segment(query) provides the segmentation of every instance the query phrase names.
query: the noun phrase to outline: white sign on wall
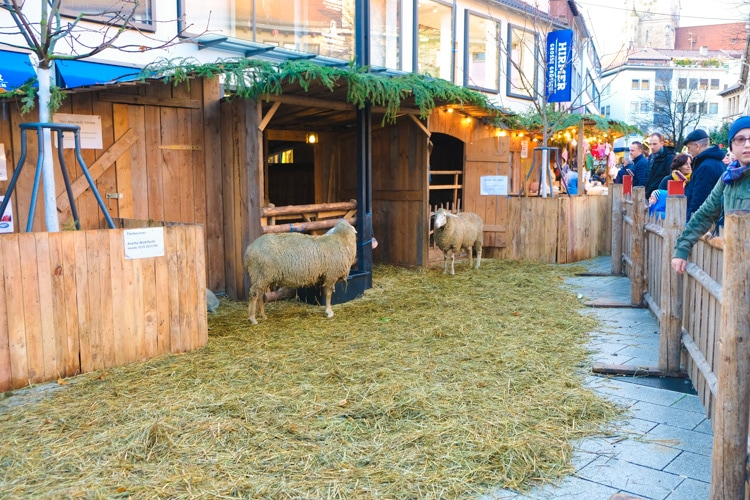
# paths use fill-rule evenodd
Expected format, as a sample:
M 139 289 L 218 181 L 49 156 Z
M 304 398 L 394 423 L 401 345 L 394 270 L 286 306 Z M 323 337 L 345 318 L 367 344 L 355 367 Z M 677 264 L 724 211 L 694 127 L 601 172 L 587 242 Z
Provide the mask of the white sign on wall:
M 508 196 L 508 176 L 480 176 L 480 195 L 501 195 Z
M 12 203 L 8 203 L 5 211 L 0 218 L 0 233 L 14 233 L 14 226 L 12 212 Z M 0 205 L 5 197 L 6 196 L 0 196 Z
M 102 134 L 101 116 L 97 115 L 84 115 L 60 113 L 53 114 L 53 123 L 78 125 L 80 128 L 80 143 L 82 149 L 103 149 Z M 73 149 L 75 146 L 75 135 L 71 132 L 63 132 L 63 149 Z M 52 134 L 55 147 L 57 147 L 57 132 L 52 131 Z
M 124 231 L 124 247 L 126 259 L 135 259 L 164 256 L 165 255 L 164 240 L 164 227 L 157 227 L 155 228 L 129 229 Z
M 0 142 L 0 181 L 8 181 L 7 172 L 7 165 L 4 144 Z
M 528 140 L 522 140 L 521 143 L 521 158 L 524 159 L 528 158 L 529 142 Z

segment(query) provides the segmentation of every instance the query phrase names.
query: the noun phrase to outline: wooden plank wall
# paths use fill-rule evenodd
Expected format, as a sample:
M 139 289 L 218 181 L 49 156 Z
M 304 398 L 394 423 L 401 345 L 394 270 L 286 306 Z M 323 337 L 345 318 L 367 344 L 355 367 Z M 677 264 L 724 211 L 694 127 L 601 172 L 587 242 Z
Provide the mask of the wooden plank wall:
M 207 312 L 205 304 L 205 268 L 204 231 L 201 225 L 170 225 L 164 228 L 165 256 L 139 259 L 124 259 L 124 229 L 21 233 L 0 235 L 0 390 L 7 390 L 152 358 L 163 354 L 184 352 L 204 346 L 207 341 Z
M 223 291 L 225 287 L 222 194 L 219 100 L 220 86 L 218 79 L 200 79 L 176 87 L 158 82 L 131 84 L 107 88 L 81 89 L 68 95 L 57 113 L 101 116 L 103 149 L 82 149 L 82 156 L 112 217 L 119 217 L 203 224 L 206 228 L 205 240 L 207 283 L 212 290 Z M 85 229 L 106 228 L 105 221 L 72 150 L 65 149 L 64 158 L 77 194 L 76 201 L 81 227 Z M 12 203 L 17 231 L 25 231 L 38 152 L 36 132 L 27 132 L 27 158 L 13 196 Z M 20 153 L 20 123 L 38 121 L 38 111 L 21 116 L 19 102 L 8 102 L 6 119 L 0 121 L 0 142 L 5 146 L 9 178 L 15 169 Z M 56 148 L 53 152 L 61 228 L 74 228 Z M 32 231 L 45 231 L 43 197 L 40 189 Z M 5 192 L 9 181 L 0 181 L 0 192 Z
M 712 373 L 718 374 L 720 360 L 719 356 L 718 337 L 721 330 L 721 303 L 703 286 L 694 279 L 690 274 L 686 274 L 684 282 L 683 317 L 683 327 L 690 335 L 711 368 Z M 690 256 L 689 261 L 697 266 L 719 285 L 723 285 L 723 250 L 720 244 L 709 242 L 703 238 L 696 243 Z M 704 377 L 690 356 L 686 356 L 684 361 L 685 367 L 709 417 L 713 416 L 715 396 L 711 392 Z
M 380 244 L 373 252 L 373 261 L 403 266 L 427 266 L 428 258 L 429 227 L 427 169 L 427 137 L 424 131 L 410 119 L 401 117 L 395 125 L 374 129 L 372 137 L 372 196 L 373 204 L 372 215 L 374 235 Z M 356 173 L 353 168 L 347 172 L 342 169 L 343 190 L 342 197 L 348 199 L 356 197 Z M 346 160 L 354 151 L 354 141 L 342 140 L 342 165 L 351 164 Z

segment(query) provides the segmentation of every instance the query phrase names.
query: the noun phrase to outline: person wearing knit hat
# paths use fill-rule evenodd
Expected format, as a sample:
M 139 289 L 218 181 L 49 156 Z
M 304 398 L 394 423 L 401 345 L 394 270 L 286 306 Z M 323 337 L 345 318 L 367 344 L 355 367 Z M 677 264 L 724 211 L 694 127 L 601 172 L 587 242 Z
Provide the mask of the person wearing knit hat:
M 732 210 L 750 210 L 750 116 L 741 116 L 730 126 L 728 136 L 730 150 L 735 159 L 727 167 L 705 201 L 693 215 L 674 246 L 671 263 L 671 267 L 675 272 L 684 273 L 689 255 L 697 240 L 719 221 L 723 213 Z
M 684 143 L 689 153 L 693 156 L 690 182 L 686 184 L 684 193 L 687 199 L 687 222 L 692 217 L 708 196 L 727 166 L 722 162 L 727 153 L 717 145 L 711 145 L 708 133 L 701 129 L 696 129 L 686 137 Z

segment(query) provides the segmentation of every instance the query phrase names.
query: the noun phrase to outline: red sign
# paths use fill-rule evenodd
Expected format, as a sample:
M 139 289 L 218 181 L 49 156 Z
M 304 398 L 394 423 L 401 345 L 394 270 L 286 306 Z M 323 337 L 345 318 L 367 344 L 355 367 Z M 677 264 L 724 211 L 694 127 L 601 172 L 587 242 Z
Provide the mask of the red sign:
M 623 194 L 626 195 L 632 195 L 633 180 L 633 176 L 629 175 L 624 175 L 623 178 Z
M 670 180 L 668 183 L 668 187 L 667 191 L 669 196 L 684 195 L 684 184 L 682 181 Z

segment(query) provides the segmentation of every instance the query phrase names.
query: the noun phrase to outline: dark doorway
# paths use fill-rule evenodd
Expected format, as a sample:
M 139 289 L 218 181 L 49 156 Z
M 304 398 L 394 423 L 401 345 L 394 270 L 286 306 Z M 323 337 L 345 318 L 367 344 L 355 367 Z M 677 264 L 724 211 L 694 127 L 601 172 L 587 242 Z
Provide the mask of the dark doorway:
M 268 201 L 276 206 L 298 205 L 311 204 L 315 203 L 314 180 L 314 145 L 303 142 L 289 141 L 269 141 L 268 148 L 269 152 L 268 159 Z
M 435 132 L 431 136 L 432 149 L 429 159 L 429 166 L 430 174 L 429 183 L 430 187 L 429 200 L 430 207 L 442 206 L 455 209 L 461 204 L 464 163 L 464 142 L 450 135 Z

